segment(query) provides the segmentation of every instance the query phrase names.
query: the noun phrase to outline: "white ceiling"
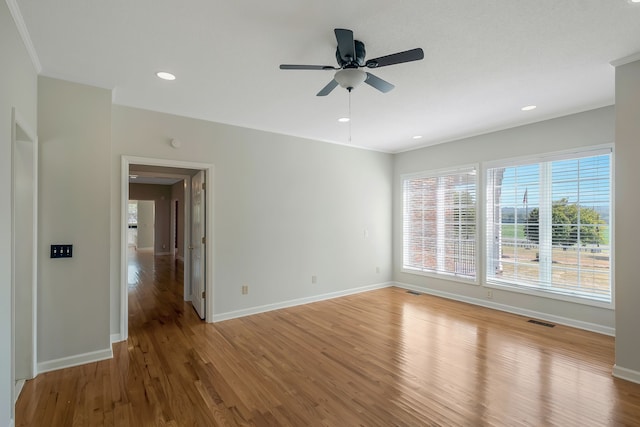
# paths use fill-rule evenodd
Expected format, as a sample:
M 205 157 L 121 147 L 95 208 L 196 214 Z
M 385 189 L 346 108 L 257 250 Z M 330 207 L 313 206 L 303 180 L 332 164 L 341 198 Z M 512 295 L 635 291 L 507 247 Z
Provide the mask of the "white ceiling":
M 433 0 L 327 0 L 321 1 L 279 0 L 193 1 L 161 0 L 16 0 L 45 75 L 112 89 L 114 103 L 285 134 L 391 152 L 429 145 L 612 104 L 614 100 L 614 70 L 609 62 L 640 51 L 640 5 L 626 0 L 459 0 L 455 1 Z M 376 69 L 373 73 L 397 86 L 385 95 L 364 84 L 352 92 L 351 143 L 348 124 L 337 123 L 337 119 L 348 114 L 348 92 L 338 87 L 327 98 L 314 95 L 332 79 L 332 71 L 279 71 L 279 63 L 335 65 L 334 28 L 349 28 L 366 46 L 368 59 L 417 47 L 424 48 L 425 60 Z M 154 76 L 161 69 L 177 74 L 177 81 L 165 82 Z M 539 108 L 525 113 L 520 108 L 533 103 Z M 419 140 L 411 139 L 416 133 L 424 136 Z

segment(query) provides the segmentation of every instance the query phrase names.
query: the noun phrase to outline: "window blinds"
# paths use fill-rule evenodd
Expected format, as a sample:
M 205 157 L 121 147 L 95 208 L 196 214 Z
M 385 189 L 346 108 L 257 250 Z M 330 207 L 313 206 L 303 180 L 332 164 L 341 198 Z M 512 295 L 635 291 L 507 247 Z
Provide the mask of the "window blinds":
M 418 272 L 426 272 L 459 276 L 464 278 L 476 279 L 476 168 L 466 168 L 451 171 L 407 177 L 403 177 L 403 269 Z
M 491 168 L 487 170 L 487 282 L 506 284 L 607 302 L 611 301 L 610 239 L 611 195 L 611 153 L 609 149 L 604 153 L 585 153 L 569 158 L 548 159 L 542 162 Z

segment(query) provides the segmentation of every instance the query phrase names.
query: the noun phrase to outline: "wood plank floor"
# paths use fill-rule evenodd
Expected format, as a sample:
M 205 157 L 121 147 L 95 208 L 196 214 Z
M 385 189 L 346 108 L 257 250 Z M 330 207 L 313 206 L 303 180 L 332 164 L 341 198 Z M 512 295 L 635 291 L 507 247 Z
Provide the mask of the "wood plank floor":
M 182 299 L 181 271 L 171 257 L 155 257 L 142 253 L 130 264 L 129 341 L 114 345 L 114 359 L 43 374 L 26 384 L 17 405 L 16 426 L 457 426 L 640 426 L 640 385 L 613 378 L 610 373 L 614 362 L 613 338 L 557 325 L 554 329 L 529 323 L 526 318 L 424 295 L 414 296 L 397 287 L 206 325 Z

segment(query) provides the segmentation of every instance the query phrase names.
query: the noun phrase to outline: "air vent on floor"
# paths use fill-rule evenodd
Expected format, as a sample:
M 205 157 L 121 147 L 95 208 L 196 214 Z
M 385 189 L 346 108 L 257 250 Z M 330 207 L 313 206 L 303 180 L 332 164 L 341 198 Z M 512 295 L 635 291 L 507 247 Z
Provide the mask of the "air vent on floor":
M 414 295 L 420 295 L 422 294 L 416 291 L 408 290 L 407 293 Z
M 531 319 L 527 322 L 551 328 L 555 326 L 554 324 L 549 323 L 536 320 L 532 319 Z

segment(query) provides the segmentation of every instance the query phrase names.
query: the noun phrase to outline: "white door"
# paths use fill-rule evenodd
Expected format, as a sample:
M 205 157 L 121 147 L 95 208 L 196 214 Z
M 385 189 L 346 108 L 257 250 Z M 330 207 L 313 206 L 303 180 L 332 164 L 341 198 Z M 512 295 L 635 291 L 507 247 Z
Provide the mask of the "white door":
M 200 171 L 191 179 L 191 244 L 189 248 L 191 251 L 191 288 L 192 296 L 191 300 L 194 307 L 201 319 L 205 319 L 205 210 L 205 175 L 204 171 Z

